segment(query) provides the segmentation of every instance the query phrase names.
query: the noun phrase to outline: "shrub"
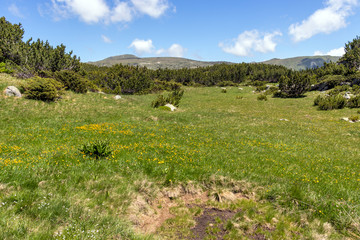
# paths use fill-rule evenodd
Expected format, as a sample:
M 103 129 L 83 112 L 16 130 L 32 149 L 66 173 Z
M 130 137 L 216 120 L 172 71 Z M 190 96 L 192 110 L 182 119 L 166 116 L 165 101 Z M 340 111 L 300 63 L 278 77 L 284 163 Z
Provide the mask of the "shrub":
M 337 86 L 332 89 L 328 94 L 333 96 L 336 95 L 340 94 L 342 92 L 351 90 L 351 87 L 348 85 L 343 85 L 341 86 Z
M 310 87 L 310 80 L 309 76 L 305 75 L 302 75 L 298 73 L 295 73 L 288 76 L 283 75 L 280 79 L 279 84 L 279 88 L 283 95 L 284 96 L 292 98 L 297 97 L 301 97 Z
M 262 101 L 267 101 L 268 100 L 266 95 L 264 94 L 262 94 L 258 96 L 257 99 L 257 100 Z
M 358 116 L 353 116 L 349 117 L 349 120 L 353 122 L 358 122 L 360 119 L 360 117 Z
M 267 95 L 272 95 L 279 91 L 279 88 L 274 86 L 271 86 L 269 89 L 268 88 L 264 94 Z
M 357 96 L 356 96 L 352 98 L 349 99 L 347 103 L 347 106 L 350 108 L 360 108 L 360 95 L 359 95 Z
M 227 93 L 227 89 L 226 88 L 222 88 L 221 91 L 221 93 Z
M 184 90 L 180 90 L 179 89 L 172 91 L 166 98 L 162 95 L 158 95 L 156 99 L 152 102 L 151 106 L 154 108 L 158 108 L 158 107 L 166 105 L 168 103 L 173 105 L 176 107 L 178 107 L 181 99 L 184 93 Z
M 62 93 L 63 93 L 63 84 L 55 80 L 50 78 L 45 78 L 35 77 L 31 79 L 26 84 L 21 87 L 24 91 L 26 98 L 30 99 L 39 100 L 43 101 L 50 102 L 54 101 L 60 98 Z
M 109 146 L 109 141 L 97 140 L 94 142 L 83 144 L 83 146 L 78 150 L 82 153 L 89 156 L 94 157 L 97 159 L 108 156 L 112 153 L 112 151 Z
M 329 96 L 317 98 L 315 99 L 314 104 L 316 104 L 318 105 L 320 110 L 325 110 L 340 109 L 344 108 L 346 105 L 346 100 L 343 96 L 339 95 L 335 95 L 337 96 Z
M 72 71 L 66 70 L 61 70 L 63 71 L 56 72 L 55 75 L 55 79 L 58 81 L 63 83 L 65 87 L 66 90 L 70 90 L 75 92 L 76 93 L 86 93 L 87 91 L 87 83 L 85 79 L 84 79 L 78 74 Z
M 159 95 L 158 94 L 157 99 L 154 100 L 151 105 L 154 108 L 158 108 L 158 107 L 166 105 L 166 101 L 163 95 Z
M 9 74 L 13 72 L 13 70 L 7 68 L 6 63 L 2 62 L 0 62 L 0 73 L 8 73 Z
M 266 91 L 268 87 L 265 85 L 261 85 L 263 86 L 258 86 L 255 91 L 258 92 Z

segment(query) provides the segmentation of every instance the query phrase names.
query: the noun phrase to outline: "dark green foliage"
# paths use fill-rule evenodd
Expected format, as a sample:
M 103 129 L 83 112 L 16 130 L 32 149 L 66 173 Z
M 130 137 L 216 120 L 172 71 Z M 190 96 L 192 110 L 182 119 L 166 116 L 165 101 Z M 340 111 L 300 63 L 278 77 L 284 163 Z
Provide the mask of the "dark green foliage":
M 347 107 L 352 108 L 360 108 L 360 95 L 353 97 L 349 99 L 347 103 Z
M 260 94 L 257 98 L 257 100 L 262 101 L 267 101 L 268 100 L 266 95 L 264 94 Z
M 348 85 L 343 85 L 341 86 L 337 86 L 332 89 L 328 94 L 332 96 L 340 94 L 341 92 L 350 91 L 351 89 L 352 88 Z
M 358 35 L 356 38 L 346 44 L 345 45 L 345 53 L 341 59 L 340 58 L 339 62 L 345 65 L 348 69 L 355 70 L 355 71 L 360 70 L 360 38 Z
M 310 87 L 310 77 L 307 75 L 296 72 L 295 73 L 291 72 L 290 71 L 287 76 L 285 75 L 280 78 L 279 84 L 279 88 L 281 92 L 284 96 L 292 98 L 297 97 L 301 97 Z
M 221 91 L 221 93 L 227 93 L 227 89 L 226 88 L 222 88 Z
M 54 72 L 59 71 L 64 69 L 76 71 L 80 71 L 80 59 L 75 56 L 72 56 L 72 52 L 66 53 L 66 47 L 62 44 L 54 48 L 50 45 L 48 41 L 45 42 L 39 39 L 33 42 L 31 38 L 27 42 L 23 42 L 24 29 L 22 28 L 21 24 L 12 24 L 3 17 L 0 20 L 0 62 L 10 61 L 22 68 L 16 70 L 20 73 L 17 75 L 25 78 L 31 76 L 40 71 L 46 70 Z
M 92 142 L 81 145 L 83 146 L 78 150 L 82 153 L 89 156 L 94 157 L 97 159 L 109 156 L 112 152 L 111 148 L 110 150 L 109 142 L 107 141 L 99 140 L 94 141 L 96 142 Z
M 232 86 L 237 86 L 239 85 L 231 81 L 222 81 L 218 83 L 217 82 L 217 86 L 221 87 Z
M 184 93 L 184 90 L 177 89 L 168 94 L 168 95 L 166 98 L 162 95 L 158 95 L 156 99 L 152 102 L 151 106 L 154 108 L 159 108 L 157 107 L 163 106 L 167 104 L 171 104 L 175 106 L 176 107 L 178 107 L 181 99 Z
M 177 89 L 177 90 L 171 92 L 168 96 L 166 100 L 166 102 L 171 104 L 175 106 L 176 107 L 178 107 L 181 99 L 183 97 L 184 91 L 184 90 Z
M 343 96 L 339 95 L 329 96 L 319 96 L 315 99 L 314 104 L 318 106 L 320 110 L 326 110 L 341 109 L 345 107 L 346 105 L 346 100 Z
M 256 89 L 257 92 L 261 92 L 266 90 L 267 88 L 267 86 L 265 85 L 261 85 L 263 86 L 258 86 Z
M 154 84 L 151 90 L 151 92 L 167 91 L 171 91 L 175 90 L 180 89 L 182 85 L 176 82 L 170 81 L 169 82 L 165 81 L 160 81 L 155 79 L 154 82 Z
M 0 20 L 0 62 L 4 62 L 6 60 L 10 60 L 16 63 L 16 64 L 20 64 L 21 63 L 22 55 L 22 51 L 24 47 L 24 43 L 22 41 L 24 31 L 21 24 L 12 24 L 5 19 L 5 17 L 1 17 Z
M 274 86 L 272 86 L 266 90 L 264 94 L 267 95 L 272 95 L 276 94 L 279 90 L 279 88 Z
M 85 79 L 80 76 L 80 75 L 72 71 L 66 70 L 61 70 L 63 71 L 56 72 L 54 75 L 55 79 L 60 82 L 64 84 L 66 90 L 70 90 L 75 92 L 76 93 L 86 93 L 87 91 L 87 83 Z
M 152 102 L 151 106 L 154 108 L 158 108 L 158 107 L 166 105 L 166 100 L 163 95 L 158 95 L 156 99 Z
M 63 88 L 63 84 L 53 79 L 47 78 L 34 77 L 34 78 L 28 80 L 26 84 L 21 87 L 24 89 L 26 98 L 30 99 L 39 100 L 47 102 L 52 102 L 60 98 Z

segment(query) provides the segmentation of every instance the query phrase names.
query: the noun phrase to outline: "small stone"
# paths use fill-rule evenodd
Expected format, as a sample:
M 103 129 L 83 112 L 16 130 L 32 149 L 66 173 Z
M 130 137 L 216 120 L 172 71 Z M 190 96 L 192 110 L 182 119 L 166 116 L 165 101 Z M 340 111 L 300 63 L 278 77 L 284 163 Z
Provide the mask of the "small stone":
M 286 119 L 280 119 L 280 121 L 286 121 L 286 122 L 290 120 Z
M 22 95 L 19 90 L 19 89 L 14 86 L 8 86 L 5 90 L 5 95 L 11 97 L 22 97 Z
M 116 100 L 122 99 L 123 98 L 119 95 L 117 95 L 113 98 Z

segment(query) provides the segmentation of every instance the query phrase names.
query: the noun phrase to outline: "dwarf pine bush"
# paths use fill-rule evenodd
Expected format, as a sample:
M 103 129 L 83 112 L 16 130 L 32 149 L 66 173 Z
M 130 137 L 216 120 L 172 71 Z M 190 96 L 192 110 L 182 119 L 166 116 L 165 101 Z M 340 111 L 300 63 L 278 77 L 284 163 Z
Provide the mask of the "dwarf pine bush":
M 26 98 L 30 99 L 39 100 L 47 102 L 52 102 L 60 98 L 64 88 L 63 84 L 55 80 L 50 78 L 46 78 L 34 77 L 21 87 L 24 91 L 25 95 Z

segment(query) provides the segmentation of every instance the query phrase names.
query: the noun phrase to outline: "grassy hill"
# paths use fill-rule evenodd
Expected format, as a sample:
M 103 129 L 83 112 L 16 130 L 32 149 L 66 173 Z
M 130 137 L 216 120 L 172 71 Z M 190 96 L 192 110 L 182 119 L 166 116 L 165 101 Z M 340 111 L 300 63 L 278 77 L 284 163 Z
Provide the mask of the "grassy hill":
M 282 59 L 273 59 L 266 61 L 265 61 L 261 63 L 276 65 L 281 65 L 291 69 L 298 70 L 303 70 L 309 68 L 315 68 L 323 66 L 324 62 L 329 63 L 330 61 L 334 62 L 338 61 L 340 57 L 332 56 L 306 56 L 302 57 L 298 57 Z
M 133 55 L 126 54 L 126 55 L 115 56 L 107 58 L 106 59 L 94 62 L 87 62 L 99 66 L 111 66 L 117 64 L 146 67 L 150 69 L 168 68 L 169 69 L 193 68 L 211 66 L 215 64 L 223 63 L 225 62 L 206 62 L 193 60 L 184 58 L 170 57 L 158 57 L 140 58 Z
M 312 105 L 317 92 L 308 93 L 307 97 L 296 99 L 270 98 L 266 101 L 258 101 L 253 87 L 243 86 L 243 90 L 233 87 L 222 93 L 220 88 L 186 88 L 178 111 L 172 112 L 151 108 L 151 103 L 158 95 L 145 95 L 125 96 L 117 101 L 112 96 L 97 93 L 75 94 L 69 91 L 56 103 L 50 103 L 0 96 L 0 239 L 206 239 L 299 239 L 356 239 L 360 234 L 360 203 L 359 125 L 341 121 L 341 117 L 358 116 L 356 108 L 330 111 L 320 111 Z M 96 146 L 99 141 L 108 144 L 110 155 L 98 159 L 84 151 L 84 146 Z M 10 85 L 17 86 L 25 81 L 0 73 L 0 90 Z

